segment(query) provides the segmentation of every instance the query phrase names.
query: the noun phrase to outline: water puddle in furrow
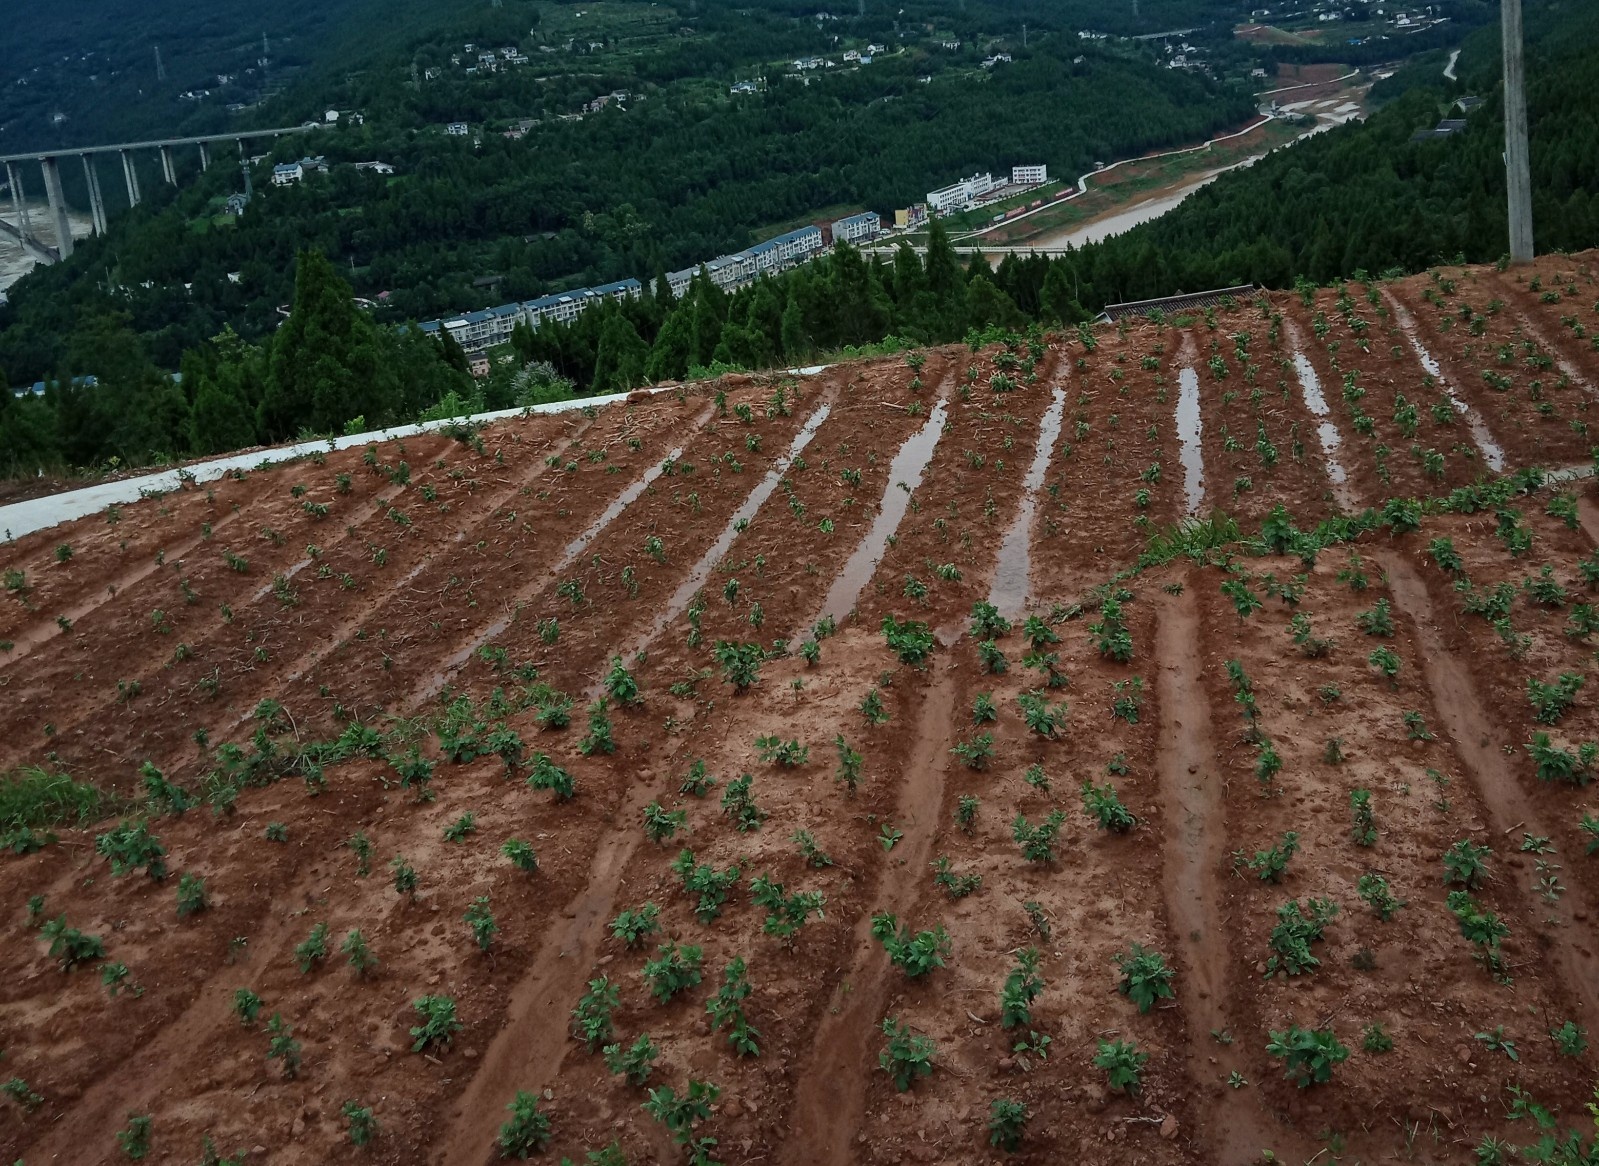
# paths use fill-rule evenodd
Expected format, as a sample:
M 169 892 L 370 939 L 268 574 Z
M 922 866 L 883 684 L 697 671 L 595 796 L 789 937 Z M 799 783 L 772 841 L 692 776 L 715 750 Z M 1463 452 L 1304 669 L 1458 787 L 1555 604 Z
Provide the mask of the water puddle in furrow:
M 1331 418 L 1331 411 L 1313 365 L 1303 353 L 1296 351 L 1292 357 L 1301 385 L 1303 399 L 1308 410 L 1317 420 L 1317 432 L 1329 476 L 1334 488 L 1334 493 L 1345 510 L 1352 512 L 1357 509 L 1347 483 L 1347 474 L 1337 455 L 1342 443 L 1341 433 Z
M 1060 430 L 1064 411 L 1065 389 L 1056 386 L 1051 404 L 1041 420 L 1034 458 L 1024 482 L 1024 495 L 1018 514 L 1007 532 L 999 552 L 989 600 L 1007 619 L 1021 616 L 1027 598 L 1030 579 L 1030 540 L 1038 493 L 1042 487 Z
M 1179 397 L 1176 410 L 1176 423 L 1181 444 L 1180 459 L 1183 466 L 1186 501 L 1185 514 L 1190 517 L 1197 516 L 1203 503 L 1204 495 L 1203 463 L 1201 443 L 1200 387 L 1198 373 L 1192 368 L 1182 368 L 1179 373 Z
M 1484 462 L 1495 473 L 1502 472 L 1505 462 L 1503 450 L 1494 440 L 1479 414 L 1457 395 L 1453 387 L 1445 377 L 1438 362 L 1421 342 L 1415 321 L 1406 308 L 1394 297 L 1385 294 L 1385 298 L 1409 344 L 1422 366 L 1448 398 L 1457 414 L 1465 419 L 1475 441 L 1483 453 Z
M 888 476 L 889 484 L 871 528 L 833 581 L 817 618 L 831 617 L 840 624 L 855 607 L 861 593 L 875 571 L 887 546 L 887 540 L 896 531 L 909 505 L 909 501 L 936 449 L 945 427 L 947 400 L 940 398 L 923 428 L 905 441 L 891 463 Z M 801 639 L 812 624 L 808 624 L 795 635 Z
M 674 620 L 685 611 L 710 574 L 727 554 L 734 540 L 775 491 L 796 458 L 810 442 L 831 411 L 831 405 L 825 402 L 809 417 L 784 456 L 772 467 L 733 514 L 715 543 L 708 549 L 654 620 L 651 627 L 636 647 L 628 655 L 629 659 L 641 652 Z

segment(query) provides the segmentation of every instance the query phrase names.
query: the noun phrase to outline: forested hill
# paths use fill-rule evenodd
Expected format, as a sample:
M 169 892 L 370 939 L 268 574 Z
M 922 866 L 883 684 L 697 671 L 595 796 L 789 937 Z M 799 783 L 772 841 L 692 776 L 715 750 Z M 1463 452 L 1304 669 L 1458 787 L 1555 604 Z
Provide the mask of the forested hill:
M 1376 96 L 1398 94 L 1365 122 L 1328 132 L 1219 179 L 1162 218 L 1078 254 L 1071 262 L 1092 301 L 1120 301 L 1250 281 L 1283 287 L 1302 277 L 1321 283 L 1359 270 L 1420 269 L 1435 261 L 1463 255 L 1470 262 L 1494 262 L 1508 250 L 1500 42 L 1496 25 L 1472 34 L 1459 58 L 1457 84 L 1444 80 L 1442 53 L 1378 88 Z M 1599 243 L 1599 8 L 1586 0 L 1527 0 L 1528 74 L 1535 229 L 1539 250 L 1584 248 Z M 1481 96 L 1486 103 L 1468 116 L 1466 131 L 1440 140 L 1411 142 L 1412 135 L 1446 117 L 1466 117 L 1451 104 L 1465 94 Z

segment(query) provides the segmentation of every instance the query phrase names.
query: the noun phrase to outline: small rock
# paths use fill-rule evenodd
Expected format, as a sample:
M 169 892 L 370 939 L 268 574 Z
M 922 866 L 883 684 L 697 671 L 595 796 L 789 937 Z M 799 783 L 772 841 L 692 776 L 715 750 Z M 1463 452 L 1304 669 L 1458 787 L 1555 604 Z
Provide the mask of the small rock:
M 737 1099 L 731 1099 L 722 1105 L 720 1110 L 721 1116 L 730 1119 L 735 1119 L 741 1116 L 742 1109 Z
M 306 1124 L 303 1116 L 297 1115 L 291 1124 L 289 1134 L 291 1140 L 297 1140 L 304 1134 Z
M 1107 1102 L 1107 1090 L 1103 1085 L 1093 1084 L 1084 1089 L 1084 1104 L 1088 1112 L 1096 1114 L 1101 1112 L 1105 1109 Z
M 251 1147 L 250 1152 L 251 1156 L 265 1156 L 268 1152 L 265 1146 L 260 1144 L 256 1144 Z
M 1015 1058 L 1008 1056 L 999 1059 L 996 1066 L 996 1072 L 1002 1074 L 1014 1072 L 1016 1068 L 1016 1062 Z
M 1159 1128 L 1159 1136 L 1166 1141 L 1174 1140 L 1178 1134 L 1179 1124 L 1174 1115 L 1168 1114 L 1163 1119 Z
M 478 1051 L 474 1048 L 467 1048 L 462 1053 L 463 1057 L 468 1060 L 475 1060 L 479 1056 Z

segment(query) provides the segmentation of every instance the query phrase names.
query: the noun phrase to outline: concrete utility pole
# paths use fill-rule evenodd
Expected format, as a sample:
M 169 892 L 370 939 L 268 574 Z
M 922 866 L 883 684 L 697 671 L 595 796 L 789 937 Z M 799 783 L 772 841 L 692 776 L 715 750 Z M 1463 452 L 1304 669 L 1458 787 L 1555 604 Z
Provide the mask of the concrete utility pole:
M 167 79 L 167 74 L 158 44 L 154 49 L 155 62 L 157 74 L 157 80 L 164 83 Z
M 54 157 L 43 157 L 40 162 L 51 218 L 56 229 L 58 251 L 62 260 L 70 258 L 73 252 L 73 240 L 65 199 L 62 192 L 58 159 Z
M 1505 158 L 1507 174 L 1510 250 L 1511 263 L 1528 264 L 1534 257 L 1534 244 L 1531 197 L 1530 158 L 1525 80 L 1524 47 L 1521 0 L 1502 0 L 1502 26 L 1506 141 Z

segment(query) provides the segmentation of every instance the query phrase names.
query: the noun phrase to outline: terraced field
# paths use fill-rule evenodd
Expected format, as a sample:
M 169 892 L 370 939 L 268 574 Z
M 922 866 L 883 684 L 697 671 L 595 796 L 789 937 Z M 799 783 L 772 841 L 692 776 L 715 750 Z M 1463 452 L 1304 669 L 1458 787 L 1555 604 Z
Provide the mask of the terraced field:
M 1587 426 L 1599 379 L 1599 285 L 1589 256 L 1547 258 L 1527 273 L 1442 269 L 1421 278 L 1276 296 L 1219 313 L 837 366 L 814 376 L 732 377 L 614 406 L 374 445 L 184 488 L 4 545 L 0 651 L 0 926 L 0 1159 L 27 1163 L 153 1161 L 483 1163 L 526 1152 L 604 1163 L 1479 1161 L 1591 1126 L 1599 995 L 1595 660 L 1599 543 Z

